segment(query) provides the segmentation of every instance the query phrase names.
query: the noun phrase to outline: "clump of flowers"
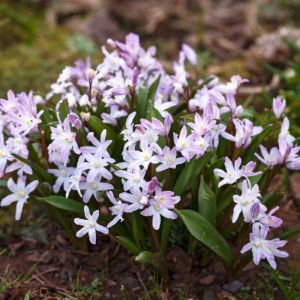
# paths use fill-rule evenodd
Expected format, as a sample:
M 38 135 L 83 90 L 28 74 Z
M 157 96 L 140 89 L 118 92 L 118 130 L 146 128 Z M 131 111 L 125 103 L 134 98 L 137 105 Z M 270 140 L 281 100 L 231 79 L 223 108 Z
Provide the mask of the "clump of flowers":
M 16 202 L 16 220 L 20 219 L 24 203 L 29 202 L 50 205 L 52 209 L 69 212 L 60 216 L 70 220 L 69 234 L 74 228 L 70 215 L 78 227 L 77 237 L 88 236 L 91 243 L 95 244 L 99 235 L 104 234 L 119 242 L 136 256 L 138 261 L 151 263 L 168 249 L 169 233 L 179 216 L 185 227 L 181 229 L 183 235 L 190 234 L 189 243 L 208 249 L 219 256 L 232 269 L 238 269 L 245 264 L 242 254 L 251 249 L 255 265 L 265 258 L 272 267 L 276 268 L 275 257 L 288 257 L 287 253 L 281 249 L 287 242 L 273 237 L 272 229 L 280 227 L 283 221 L 276 215 L 280 198 L 277 194 L 267 191 L 272 179 L 281 170 L 300 170 L 299 146 L 295 145 L 296 140 L 289 131 L 289 119 L 283 116 L 287 102 L 277 97 L 273 102 L 273 113 L 267 111 L 268 125 L 259 124 L 260 116 L 237 102 L 240 85 L 248 81 L 234 75 L 228 83 L 222 83 L 215 76 L 201 81 L 196 75 L 197 54 L 190 46 L 184 44 L 172 71 L 167 71 L 156 57 L 156 48 L 142 49 L 138 35 L 129 34 L 124 42 L 109 40 L 106 47 L 102 47 L 103 61 L 94 70 L 90 61 L 77 61 L 74 67 L 66 67 L 55 82 L 46 98 L 23 93 L 16 95 L 10 90 L 6 99 L 0 99 L 0 176 L 7 181 L 8 195 L 2 199 L 1 206 L 6 206 Z

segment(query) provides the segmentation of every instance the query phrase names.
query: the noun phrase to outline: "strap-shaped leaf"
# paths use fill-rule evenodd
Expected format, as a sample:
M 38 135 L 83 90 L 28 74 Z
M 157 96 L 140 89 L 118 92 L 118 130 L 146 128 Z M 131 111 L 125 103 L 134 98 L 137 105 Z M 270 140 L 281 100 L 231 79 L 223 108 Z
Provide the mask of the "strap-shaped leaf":
M 108 125 L 103 123 L 98 117 L 94 116 L 90 116 L 90 118 L 88 122 L 88 126 L 90 127 L 95 134 L 98 139 L 99 137 L 99 136 L 103 130 L 107 130 L 107 139 L 114 141 L 116 140 L 117 136 L 116 132 Z
M 42 197 L 36 197 L 36 199 L 40 200 L 53 206 L 60 209 L 69 211 L 82 215 L 84 210 L 84 205 L 81 203 L 72 199 L 66 198 L 62 196 L 56 195 L 50 195 L 52 196 Z
M 202 169 L 208 162 L 211 158 L 213 154 L 213 152 L 207 152 L 204 156 L 197 160 L 194 159 L 189 162 L 184 168 L 177 179 L 175 184 L 173 190 L 176 195 L 183 195 L 183 194 L 189 187 L 191 180 L 192 176 L 197 176 Z
M 129 239 L 127 237 L 121 236 L 116 236 L 117 239 L 120 244 L 134 255 L 138 255 L 141 251 L 141 249 L 137 246 Z
M 198 193 L 198 208 L 200 213 L 214 226 L 215 226 L 216 222 L 216 197 L 214 193 L 211 188 L 207 185 L 204 179 L 202 176 L 201 181 Z
M 279 237 L 281 239 L 287 239 L 295 235 L 300 233 L 300 226 L 296 226 L 298 227 L 295 227 L 291 229 L 285 231 L 280 234 Z
M 175 210 L 183 221 L 190 233 L 198 240 L 209 248 L 216 254 L 224 260 L 228 264 L 232 263 L 233 259 L 233 255 L 230 247 L 226 241 L 220 233 L 212 226 L 210 222 L 205 219 L 202 215 L 194 211 L 190 210 Z

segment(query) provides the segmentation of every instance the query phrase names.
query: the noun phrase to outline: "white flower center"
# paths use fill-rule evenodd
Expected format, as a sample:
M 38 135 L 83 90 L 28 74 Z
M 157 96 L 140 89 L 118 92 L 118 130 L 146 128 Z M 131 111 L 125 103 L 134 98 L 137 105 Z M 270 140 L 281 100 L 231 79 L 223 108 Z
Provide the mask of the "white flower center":
M 133 174 L 132 177 L 132 181 L 136 183 L 140 182 L 140 176 L 137 174 Z
M 0 149 L 0 158 L 2 158 L 6 157 L 6 152 Z
M 175 161 L 175 159 L 173 157 L 169 156 L 168 155 L 165 159 L 167 164 L 169 165 L 173 165 Z
M 245 198 L 247 199 L 243 199 L 241 202 L 241 203 L 243 206 L 247 206 L 249 203 L 250 202 L 249 199 Z
M 145 153 L 143 156 L 144 161 L 146 161 L 150 158 L 149 154 Z
M 235 176 L 234 172 L 229 172 L 228 175 L 229 178 L 233 179 Z
M 259 241 L 255 241 L 255 243 L 254 243 L 257 248 L 260 248 L 264 245 Z
M 92 164 L 94 168 L 100 168 L 101 164 L 99 161 L 94 161 Z
M 24 197 L 25 194 L 24 191 L 18 191 L 16 194 L 18 198 L 20 198 Z
M 92 220 L 88 220 L 87 223 L 87 227 L 91 228 L 95 227 L 95 222 Z
M 60 172 L 61 177 L 62 176 L 66 176 L 67 173 L 65 169 L 61 169 Z
M 91 189 L 96 190 L 97 188 L 97 183 L 95 182 L 93 183 L 91 183 L 90 186 Z
M 33 124 L 33 120 L 29 118 L 25 118 L 25 124 L 29 126 Z
M 154 205 L 154 209 L 157 211 L 160 211 L 160 207 L 161 208 L 159 203 L 157 203 Z
M 68 135 L 67 134 L 64 138 L 64 141 L 68 143 L 71 143 L 72 142 L 72 138 Z

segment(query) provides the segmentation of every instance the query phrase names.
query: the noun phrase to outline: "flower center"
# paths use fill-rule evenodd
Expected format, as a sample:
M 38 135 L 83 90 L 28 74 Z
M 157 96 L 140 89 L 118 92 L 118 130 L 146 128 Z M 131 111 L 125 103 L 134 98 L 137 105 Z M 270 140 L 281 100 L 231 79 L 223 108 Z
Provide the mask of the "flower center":
M 66 176 L 67 173 L 65 169 L 61 169 L 63 170 L 60 170 L 60 175 L 62 176 Z
M 243 206 L 247 206 L 249 203 L 250 202 L 249 199 L 245 198 L 247 199 L 242 200 L 241 203 Z
M 18 198 L 20 198 L 24 197 L 25 194 L 24 191 L 18 191 L 16 194 Z
M 140 182 L 140 176 L 136 174 L 135 174 L 133 175 L 132 176 L 132 181 L 136 183 Z
M 95 222 L 92 220 L 88 220 L 87 223 L 87 227 L 91 228 L 95 227 Z
M 149 154 L 145 153 L 143 156 L 143 157 L 145 161 L 149 159 L 150 158 Z
M 258 248 L 260 248 L 264 245 L 259 241 L 255 241 L 255 246 Z
M 92 165 L 93 165 L 94 168 L 100 168 L 101 164 L 99 161 L 94 161 Z
M 157 203 L 154 205 L 154 209 L 157 211 L 161 210 L 160 209 L 160 205 L 161 204 Z
M 228 174 L 229 178 L 233 179 L 234 177 L 234 172 L 229 172 Z
M 25 119 L 25 124 L 29 126 L 32 125 L 33 121 L 32 119 L 28 118 Z
M 96 190 L 97 188 L 97 183 L 93 182 L 95 183 L 91 183 L 90 186 L 90 188 Z
M 0 158 L 2 158 L 6 157 L 6 155 L 5 151 L 1 150 L 0 151 Z
M 68 143 L 71 143 L 72 142 L 72 138 L 70 136 L 66 135 L 64 138 L 64 141 Z

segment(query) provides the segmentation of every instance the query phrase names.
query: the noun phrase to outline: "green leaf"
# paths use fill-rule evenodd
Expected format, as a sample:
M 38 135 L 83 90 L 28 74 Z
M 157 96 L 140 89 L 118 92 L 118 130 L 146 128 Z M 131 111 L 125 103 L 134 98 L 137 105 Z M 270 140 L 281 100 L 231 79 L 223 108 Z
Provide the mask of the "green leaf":
M 272 192 L 265 194 L 262 198 L 262 203 L 266 205 L 269 208 L 271 208 L 279 204 L 283 197 L 283 193 L 270 193 Z
M 148 97 L 148 90 L 145 88 L 140 88 L 136 99 L 136 103 L 135 108 L 137 113 L 138 119 L 145 118 L 146 116 L 147 107 L 148 101 L 147 103 Z
M 132 242 L 129 238 L 122 236 L 116 236 L 117 239 L 120 244 L 134 255 L 138 255 L 141 251 L 141 249 Z
M 279 233 L 279 238 L 282 239 L 287 239 L 295 235 L 300 233 L 300 226 L 296 226 L 298 227 L 295 227 L 291 229 L 285 231 L 280 234 Z
M 230 187 L 228 191 L 228 192 L 224 198 L 224 193 L 222 197 L 222 191 L 218 197 L 217 215 L 219 216 L 219 215 L 233 203 L 233 195 L 236 194 L 236 190 L 234 188 Z
M 94 116 L 90 116 L 90 118 L 88 122 L 88 126 L 95 134 L 97 139 L 104 129 L 105 130 L 107 131 L 107 139 L 114 141 L 117 139 L 117 135 L 115 131 L 108 125 L 103 123 L 98 117 Z
M 169 238 L 169 234 L 172 223 L 170 219 L 168 219 L 164 218 L 162 223 L 161 240 L 161 250 L 165 255 L 168 249 Z
M 191 178 L 198 175 L 202 169 L 208 162 L 211 158 L 213 154 L 213 152 L 207 152 L 204 156 L 197 160 L 194 159 L 189 162 L 184 168 L 177 179 L 174 186 L 173 190 L 176 195 L 183 195 L 184 192 L 188 189 L 191 182 Z
M 59 115 L 62 122 L 64 121 L 67 116 L 69 112 L 68 106 L 66 101 L 63 101 L 60 106 L 59 111 Z
M 190 210 L 176 210 L 176 211 L 183 221 L 189 231 L 194 237 L 205 245 L 221 258 L 228 264 L 231 264 L 233 260 L 233 254 L 230 247 L 226 241 L 220 233 L 212 226 L 210 222 L 205 219 L 202 215 L 194 211 Z
M 141 247 L 141 241 L 143 237 L 143 220 L 139 217 L 141 217 L 139 214 L 133 213 L 130 215 L 130 219 L 132 228 L 132 233 L 135 242 L 138 247 Z
M 200 213 L 214 226 L 216 225 L 216 196 L 212 190 L 206 183 L 203 176 L 202 175 L 201 182 L 199 187 L 198 196 L 198 208 Z
M 153 101 L 154 99 L 155 94 L 157 90 L 160 80 L 160 74 L 154 82 L 153 82 L 149 88 L 148 99 Z
M 153 118 L 155 118 L 161 121 L 163 120 L 163 119 L 160 113 L 154 106 L 154 97 L 158 87 L 160 80 L 160 75 L 152 84 L 149 89 L 147 100 L 147 105 L 146 109 L 147 115 L 147 119 L 150 120 Z
M 50 195 L 52 196 L 42 197 L 36 197 L 38 200 L 49 204 L 55 207 L 60 209 L 69 211 L 82 215 L 84 210 L 84 205 L 81 203 L 72 199 L 66 198 L 62 196 L 54 195 Z
M 0 180 L 0 187 L 7 187 L 7 180 L 1 179 Z

